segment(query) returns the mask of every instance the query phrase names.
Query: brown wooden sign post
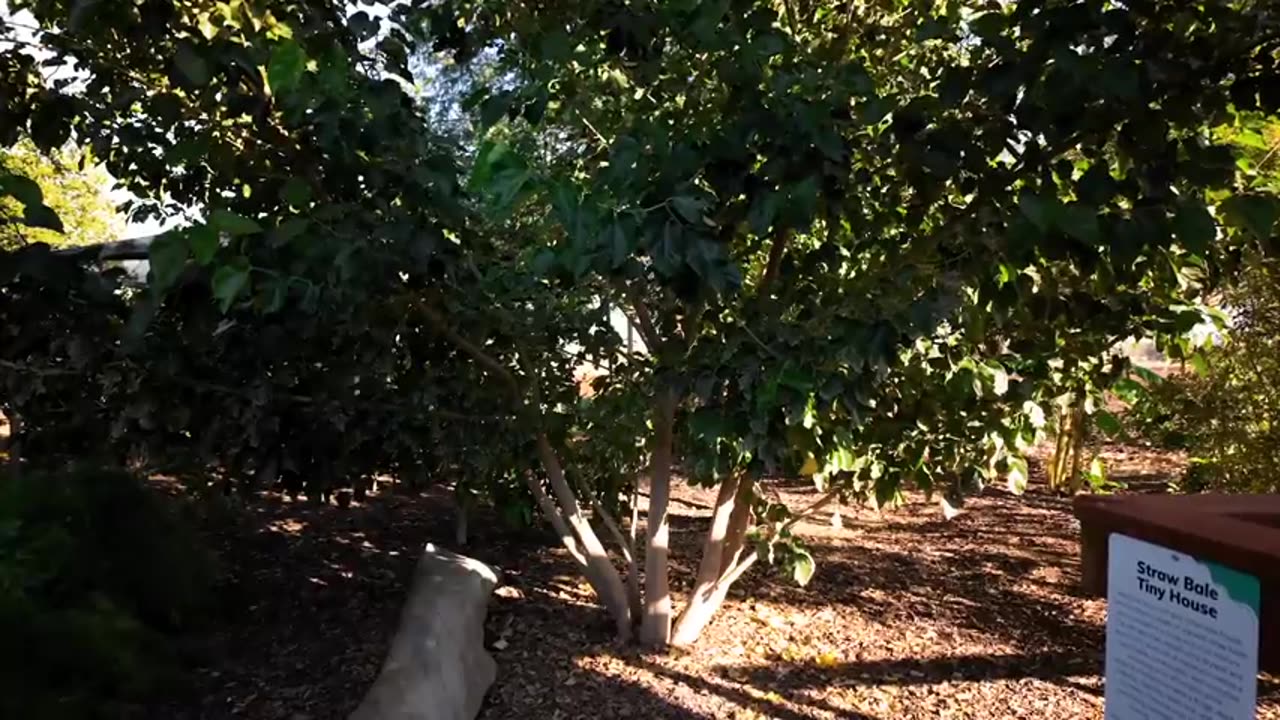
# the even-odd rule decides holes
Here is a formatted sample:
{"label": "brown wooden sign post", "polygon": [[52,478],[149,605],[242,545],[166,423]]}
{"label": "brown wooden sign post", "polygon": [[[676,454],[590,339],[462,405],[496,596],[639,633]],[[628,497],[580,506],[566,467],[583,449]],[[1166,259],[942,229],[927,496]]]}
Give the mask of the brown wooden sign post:
{"label": "brown wooden sign post", "polygon": [[1215,563],[1257,578],[1261,591],[1258,662],[1261,670],[1280,673],[1280,495],[1118,495],[1114,496],[1078,496],[1073,507],[1081,525],[1082,589],[1088,595],[1107,596],[1109,537],[1116,533]]}

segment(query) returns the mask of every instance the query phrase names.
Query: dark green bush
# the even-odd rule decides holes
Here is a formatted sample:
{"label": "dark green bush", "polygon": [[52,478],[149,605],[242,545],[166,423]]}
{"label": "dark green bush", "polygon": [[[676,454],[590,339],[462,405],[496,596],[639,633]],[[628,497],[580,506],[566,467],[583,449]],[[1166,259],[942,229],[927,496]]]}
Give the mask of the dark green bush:
{"label": "dark green bush", "polygon": [[1125,413],[1125,430],[1133,439],[1146,442],[1157,447],[1176,450],[1187,450],[1194,434],[1192,425],[1196,418],[1196,401],[1191,391],[1194,379],[1183,373],[1169,375],[1161,381],[1147,383],[1139,398]]}
{"label": "dark green bush", "polygon": [[1141,434],[1156,443],[1189,451],[1189,468],[1178,484],[1182,491],[1280,492],[1280,402],[1280,266],[1259,262],[1252,266],[1222,300],[1233,321],[1225,344],[1202,351],[1193,365],[1197,371],[1178,374],[1151,388],[1151,395],[1132,410]]}
{"label": "dark green bush", "polygon": [[57,718],[109,716],[111,704],[155,690],[173,666],[167,636],[198,619],[205,609],[212,576],[210,560],[201,550],[193,530],[174,509],[173,503],[125,471],[80,467],[64,471],[8,472],[0,476],[0,639],[0,717]]}

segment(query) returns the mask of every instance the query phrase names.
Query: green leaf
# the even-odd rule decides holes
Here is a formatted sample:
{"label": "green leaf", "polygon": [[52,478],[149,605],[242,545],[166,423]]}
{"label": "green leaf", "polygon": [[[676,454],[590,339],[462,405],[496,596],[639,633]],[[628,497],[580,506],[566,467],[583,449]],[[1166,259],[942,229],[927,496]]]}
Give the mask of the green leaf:
{"label": "green leaf", "polygon": [[860,105],[858,109],[859,118],[865,125],[875,125],[879,123],[893,111],[894,105],[890,99],[882,97],[872,97]]}
{"label": "green leaf", "polygon": [[1221,205],[1227,220],[1236,227],[1244,229],[1261,241],[1270,240],[1276,222],[1280,215],[1280,201],[1270,197],[1254,195],[1237,195],[1228,199]]}
{"label": "green leaf", "polygon": [[492,204],[498,212],[506,212],[514,205],[517,199],[526,188],[527,183],[532,179],[532,174],[528,169],[512,168],[503,170],[493,177],[488,189]]}
{"label": "green leaf", "polygon": [[792,574],[796,583],[802,587],[806,586],[811,580],[816,570],[816,564],[811,554],[805,550],[797,550],[792,570]]}
{"label": "green leaf", "polygon": [[1204,377],[1208,375],[1209,371],[1209,365],[1207,357],[1203,352],[1194,352],[1188,359],[1197,375]]}
{"label": "green leaf", "polygon": [[605,231],[602,244],[609,253],[611,268],[616,270],[624,264],[630,255],[630,249],[626,233],[620,222],[615,221],[609,224]]}
{"label": "green leaf", "polygon": [[268,64],[268,81],[273,94],[287,93],[296,88],[306,69],[307,58],[305,53],[299,44],[291,38],[285,40],[273,48]]}
{"label": "green leaf", "polygon": [[1107,475],[1105,465],[1101,457],[1094,457],[1086,473],[1086,479],[1093,490],[1100,491],[1108,487]]}
{"label": "green leaf", "polygon": [[1116,415],[1106,410],[1099,410],[1094,416],[1096,424],[1101,431],[1110,437],[1114,438],[1123,436],[1124,432],[1123,425]]}
{"label": "green leaf", "polygon": [[988,370],[993,390],[996,396],[1002,396],[1007,393],[1009,384],[1008,375],[1004,368],[998,363],[993,361],[986,364]]}
{"label": "green leaf", "polygon": [[481,126],[487,128],[492,126],[508,114],[514,98],[511,92],[502,92],[486,98],[481,104],[480,109]]}
{"label": "green leaf", "polygon": [[704,205],[701,200],[688,196],[676,196],[671,199],[671,204],[678,214],[687,222],[695,224],[699,224],[702,218]]}
{"label": "green leaf", "polygon": [[187,235],[182,232],[168,232],[155,239],[150,245],[149,256],[151,283],[156,290],[163,292],[172,286],[180,276],[188,259],[190,250]]}
{"label": "green leaf", "polygon": [[1006,459],[1007,471],[1007,488],[1010,493],[1017,495],[1021,495],[1026,489],[1029,477],[1027,460],[1020,456],[1011,456]]}
{"label": "green leaf", "polygon": [[1022,409],[1027,416],[1032,427],[1038,430],[1044,428],[1047,424],[1046,416],[1043,409],[1035,402],[1029,400],[1024,402]]}
{"label": "green leaf", "polygon": [[192,255],[197,262],[202,265],[207,265],[213,260],[220,245],[220,238],[218,232],[208,224],[201,224],[190,227],[187,232]]}
{"label": "green leaf", "polygon": [[185,79],[194,87],[202,87],[208,84],[210,80],[210,73],[207,63],[196,51],[193,45],[187,41],[180,41],[177,46],[174,57],[175,66]]}
{"label": "green leaf", "polygon": [[44,228],[58,232],[64,232],[64,226],[57,213],[51,208],[42,204],[26,204],[24,208],[23,219],[26,226]]}
{"label": "green leaf", "polygon": [[530,269],[535,275],[542,276],[546,276],[555,265],[556,261],[556,257],[555,252],[548,248],[543,248],[537,252],[531,262]]}
{"label": "green leaf", "polygon": [[484,141],[477,152],[469,181],[472,187],[482,192],[489,192],[488,186],[494,181],[497,175],[506,170],[526,168],[524,161],[506,144],[501,142]]}
{"label": "green leaf", "polygon": [[276,245],[282,245],[299,236],[305,232],[309,226],[310,221],[306,218],[294,217],[281,222],[272,235],[272,242]]}
{"label": "green leaf", "polygon": [[20,175],[8,174],[0,178],[0,191],[13,197],[26,206],[37,205],[42,205],[44,201],[43,193],[38,183],[31,179]]}
{"label": "green leaf", "polygon": [[1050,232],[1056,225],[1060,207],[1056,198],[1047,199],[1043,197],[1029,193],[1024,193],[1019,199],[1019,208],[1023,215],[1029,220],[1042,232]]}
{"label": "green leaf", "polygon": [[1153,386],[1164,382],[1164,378],[1148,368],[1138,365],[1134,365],[1130,370],[1150,386]]}
{"label": "green leaf", "polygon": [[1115,381],[1110,389],[1113,394],[1124,403],[1132,406],[1149,397],[1147,389],[1141,384],[1130,378],[1120,378]]}
{"label": "green leaf", "polygon": [[224,232],[233,237],[243,235],[253,234],[262,232],[261,226],[255,221],[232,211],[224,209],[218,209],[210,212],[209,224],[220,232]]}
{"label": "green leaf", "polygon": [[986,13],[973,18],[968,23],[970,29],[975,35],[988,41],[998,38],[1007,25],[1007,20],[1002,13],[997,11]]}
{"label": "green leaf", "polygon": [[1100,229],[1096,209],[1086,205],[1072,204],[1062,208],[1058,216],[1058,224],[1065,233],[1088,245],[1096,245],[1100,243]]}
{"label": "green leaf", "polygon": [[1203,253],[1209,246],[1216,236],[1216,225],[1212,216],[1204,204],[1198,201],[1194,201],[1181,205],[1178,209],[1174,218],[1174,231],[1177,238],[1187,249],[1197,253]]}
{"label": "green leaf", "polygon": [[1113,99],[1125,102],[1133,101],[1138,97],[1141,89],[1139,68],[1130,60],[1124,60],[1116,59],[1105,62],[1102,70],[1099,74],[1099,88]]}
{"label": "green leaf", "polygon": [[214,299],[218,300],[221,311],[225,314],[237,298],[248,285],[249,277],[249,270],[243,266],[225,265],[218,268],[211,281]]}
{"label": "green leaf", "polygon": [[771,191],[764,191],[754,196],[747,220],[753,233],[757,235],[764,235],[773,224],[778,208],[780,197],[778,193]]}
{"label": "green leaf", "polygon": [[310,184],[304,179],[297,177],[291,177],[285,183],[280,192],[282,199],[291,206],[297,208],[304,207],[310,202],[312,195]]}
{"label": "green leaf", "polygon": [[1116,182],[1112,175],[1107,162],[1099,161],[1090,166],[1077,182],[1077,194],[1081,201],[1098,206],[1104,205],[1111,200],[1116,191]]}
{"label": "green leaf", "polygon": [[946,18],[941,16],[930,18],[919,24],[915,30],[915,39],[917,42],[930,40],[944,38],[950,35],[950,27]]}
{"label": "green leaf", "polygon": [[360,11],[355,13],[348,18],[348,24],[358,40],[362,42],[374,36],[379,31],[379,23],[365,11]]}

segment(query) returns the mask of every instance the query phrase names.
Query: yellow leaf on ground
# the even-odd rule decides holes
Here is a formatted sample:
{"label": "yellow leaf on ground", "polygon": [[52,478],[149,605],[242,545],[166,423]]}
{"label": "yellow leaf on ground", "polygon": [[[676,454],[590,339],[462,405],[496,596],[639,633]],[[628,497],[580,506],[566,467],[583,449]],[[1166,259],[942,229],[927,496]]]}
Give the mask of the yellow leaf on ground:
{"label": "yellow leaf on ground", "polygon": [[834,667],[839,664],[840,659],[837,653],[833,652],[827,652],[819,655],[815,658],[815,662],[819,667],[826,668]]}

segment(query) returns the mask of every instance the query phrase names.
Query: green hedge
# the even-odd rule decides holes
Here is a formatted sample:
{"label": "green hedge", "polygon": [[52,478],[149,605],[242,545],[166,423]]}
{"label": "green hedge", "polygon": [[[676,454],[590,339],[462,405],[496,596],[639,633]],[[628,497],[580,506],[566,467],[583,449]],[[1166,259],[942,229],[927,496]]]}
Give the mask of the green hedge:
{"label": "green hedge", "polygon": [[190,624],[206,611],[213,568],[190,525],[176,512],[175,504],[127,472],[79,466],[65,471],[9,472],[0,475],[0,639],[0,717],[45,718],[106,717],[114,703],[156,691],[169,677],[173,666],[168,635]]}

